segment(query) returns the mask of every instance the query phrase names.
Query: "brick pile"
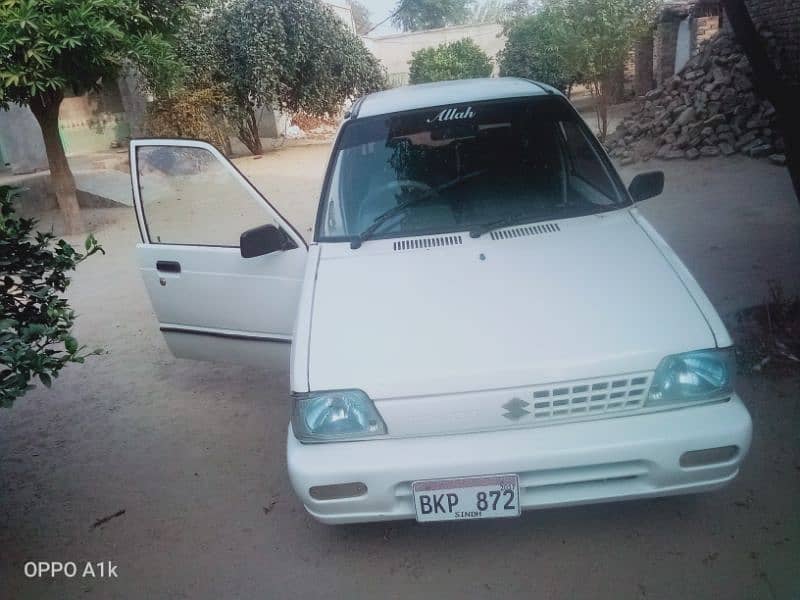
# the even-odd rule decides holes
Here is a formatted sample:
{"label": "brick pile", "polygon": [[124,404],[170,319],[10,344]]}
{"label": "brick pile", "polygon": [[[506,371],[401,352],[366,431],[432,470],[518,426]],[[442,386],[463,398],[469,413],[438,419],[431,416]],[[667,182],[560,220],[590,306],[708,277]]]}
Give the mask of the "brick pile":
{"label": "brick pile", "polygon": [[728,156],[740,153],[756,158],[767,157],[777,164],[785,163],[783,140],[776,128],[775,111],[771,104],[756,95],[752,81],[752,71],[748,60],[729,33],[721,33],[704,44],[680,72],[665,80],[662,85],[639,98],[631,115],[624,119],[606,141],[610,155],[624,165],[654,157],[665,159],[696,159],[703,156]]}

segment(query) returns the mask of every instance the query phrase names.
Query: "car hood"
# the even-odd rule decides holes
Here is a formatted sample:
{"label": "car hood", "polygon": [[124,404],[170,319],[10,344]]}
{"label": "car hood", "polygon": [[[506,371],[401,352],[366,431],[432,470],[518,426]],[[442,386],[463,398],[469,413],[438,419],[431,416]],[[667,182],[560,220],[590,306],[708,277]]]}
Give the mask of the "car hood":
{"label": "car hood", "polygon": [[459,233],[428,248],[424,238],[368,241],[355,251],[346,244],[322,244],[317,274],[309,338],[308,373],[310,390],[357,388],[378,399],[505,388],[653,370],[665,355],[715,346],[715,338],[701,311],[668,262],[626,209],[614,212],[560,221],[547,226],[510,228],[474,239]]}

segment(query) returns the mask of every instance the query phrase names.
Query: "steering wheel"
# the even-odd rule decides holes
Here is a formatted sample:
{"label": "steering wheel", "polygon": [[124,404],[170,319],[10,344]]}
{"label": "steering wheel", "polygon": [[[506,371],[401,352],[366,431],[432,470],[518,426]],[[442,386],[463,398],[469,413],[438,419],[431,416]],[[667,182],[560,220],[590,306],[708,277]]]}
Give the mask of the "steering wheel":
{"label": "steering wheel", "polygon": [[[398,205],[395,193],[405,189],[417,190],[419,194],[429,196],[436,199],[440,199],[441,195],[435,188],[421,181],[405,179],[396,179],[381,185],[369,192],[362,203],[358,213],[358,221],[362,229],[372,223],[377,217]],[[391,194],[388,192],[396,192]]]}

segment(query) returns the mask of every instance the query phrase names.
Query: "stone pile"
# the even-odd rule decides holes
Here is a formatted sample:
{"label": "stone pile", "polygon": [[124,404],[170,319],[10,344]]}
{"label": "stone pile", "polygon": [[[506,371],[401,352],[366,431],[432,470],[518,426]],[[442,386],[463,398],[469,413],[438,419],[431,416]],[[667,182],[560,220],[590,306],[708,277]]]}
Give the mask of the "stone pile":
{"label": "stone pile", "polygon": [[750,63],[730,34],[721,33],[705,44],[680,72],[665,80],[662,85],[639,98],[632,114],[623,120],[614,132],[607,137],[606,144],[611,156],[624,165],[654,157],[665,159],[695,159],[702,156],[728,156],[739,153],[758,158],[765,157],[778,164],[785,164],[784,145],[775,125],[775,110],[769,102],[758,97],[753,87]]}

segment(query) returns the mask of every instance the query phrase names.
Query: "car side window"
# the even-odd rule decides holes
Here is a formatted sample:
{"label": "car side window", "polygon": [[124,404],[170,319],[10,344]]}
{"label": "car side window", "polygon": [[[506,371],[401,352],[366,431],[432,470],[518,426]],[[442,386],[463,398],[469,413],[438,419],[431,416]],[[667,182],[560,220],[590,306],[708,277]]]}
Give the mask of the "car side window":
{"label": "car side window", "polygon": [[142,146],[137,149],[137,172],[145,222],[151,243],[238,247],[241,232],[271,222],[269,214],[237,179],[228,164],[223,163],[205,148],[161,146]]}
{"label": "car side window", "polygon": [[576,122],[562,121],[561,127],[565,142],[565,146],[569,161],[572,166],[570,175],[575,177],[578,173],[581,179],[609,199],[617,200],[618,198],[607,171],[596,151],[587,139],[585,134]]}

